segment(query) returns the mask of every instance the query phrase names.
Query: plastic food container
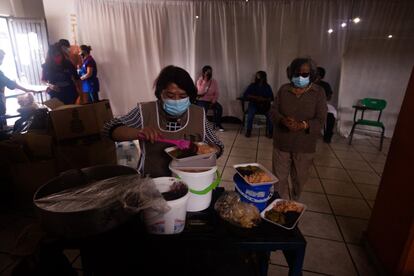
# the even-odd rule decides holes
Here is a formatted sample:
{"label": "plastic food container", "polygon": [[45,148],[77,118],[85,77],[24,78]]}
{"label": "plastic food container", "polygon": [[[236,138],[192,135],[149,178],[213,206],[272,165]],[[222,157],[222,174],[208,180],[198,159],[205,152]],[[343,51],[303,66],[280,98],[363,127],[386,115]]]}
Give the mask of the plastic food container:
{"label": "plastic food container", "polygon": [[[215,148],[213,152],[204,154],[199,154],[192,156],[181,158],[177,158],[173,155],[172,154],[173,151],[177,149],[177,147],[175,146],[173,147],[169,147],[164,150],[172,159],[178,162],[191,161],[202,159],[207,159],[216,154],[217,150]],[[201,142],[197,142],[196,145],[208,145],[205,143]]]}
{"label": "plastic food container", "polygon": [[[273,184],[279,181],[278,180],[269,170],[268,171],[265,167],[258,163],[245,163],[243,164],[237,164],[233,166],[237,173],[243,178],[246,183],[252,186],[256,186]],[[271,180],[271,181],[264,182],[258,183],[252,183],[245,180],[243,176],[238,169],[238,168],[242,167],[246,167],[247,166],[253,166],[258,167],[264,171],[264,172],[270,176]]]}
{"label": "plastic food container", "polygon": [[257,207],[260,212],[265,208],[268,201],[273,195],[273,184],[249,185],[240,175],[236,173],[233,178],[233,180],[235,183],[235,187],[236,191],[240,194],[240,200],[244,202],[250,203]]}
{"label": "plastic food container", "polygon": [[[150,208],[143,211],[144,221],[147,231],[152,234],[159,234],[163,235],[168,234],[177,234],[183,231],[185,226],[187,208],[187,204],[189,196],[189,190],[184,196],[175,200],[167,201],[168,206],[171,208],[167,213],[161,214],[157,212]],[[180,180],[170,177],[160,177],[153,179],[157,189],[162,193],[168,191],[173,183]]]}
{"label": "plastic food container", "polygon": [[296,204],[301,207],[302,207],[302,212],[300,212],[298,216],[292,223],[283,225],[275,222],[265,217],[265,213],[269,210],[271,210],[276,203],[282,201],[288,201],[284,199],[276,199],[263,210],[260,215],[261,215],[262,219],[263,219],[271,223],[288,230],[294,229],[298,222],[301,218],[307,207],[303,204],[298,202],[292,201]]}

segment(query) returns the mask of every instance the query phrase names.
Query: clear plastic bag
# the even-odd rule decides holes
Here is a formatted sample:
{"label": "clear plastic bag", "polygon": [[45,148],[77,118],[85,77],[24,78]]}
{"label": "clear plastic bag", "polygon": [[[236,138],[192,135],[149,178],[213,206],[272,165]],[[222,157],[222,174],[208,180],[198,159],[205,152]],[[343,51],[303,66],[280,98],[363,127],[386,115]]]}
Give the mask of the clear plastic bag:
{"label": "clear plastic bag", "polygon": [[261,221],[259,210],[253,205],[241,201],[238,193],[234,192],[226,192],[215,202],[215,210],[219,213],[220,217],[229,222],[240,227],[247,228],[251,228],[258,225]]}
{"label": "clear plastic bag", "polygon": [[139,175],[123,175],[91,183],[52,194],[35,200],[35,204],[40,208],[54,212],[78,212],[93,209],[106,208],[112,206],[121,206],[126,210],[135,213],[143,209],[150,208],[154,209],[163,214],[171,209],[161,194],[156,188],[152,179],[148,177],[145,178]]}

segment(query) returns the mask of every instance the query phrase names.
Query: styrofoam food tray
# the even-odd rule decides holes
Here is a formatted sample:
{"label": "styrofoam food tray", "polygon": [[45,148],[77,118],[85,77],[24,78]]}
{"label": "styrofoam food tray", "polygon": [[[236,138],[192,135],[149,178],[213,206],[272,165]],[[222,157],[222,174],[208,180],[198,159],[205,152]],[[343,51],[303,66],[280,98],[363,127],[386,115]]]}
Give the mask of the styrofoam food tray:
{"label": "styrofoam food tray", "polygon": [[[265,167],[258,163],[242,163],[244,164],[239,164],[233,165],[233,167],[240,176],[250,185],[255,186],[272,184],[278,182],[278,178],[275,176],[268,170]],[[254,166],[258,167],[271,177],[271,181],[258,183],[251,183],[245,180],[243,176],[237,169],[239,167],[245,167],[247,166]]]}
{"label": "styrofoam food tray", "polygon": [[[192,156],[178,159],[172,155],[171,154],[172,151],[177,149],[176,145],[172,147],[169,147],[164,150],[172,159],[178,162],[186,161],[197,160],[211,157],[211,156],[216,154],[217,152],[216,148],[212,153],[202,154]],[[208,145],[205,143],[201,142],[197,142],[194,144],[199,145]]]}
{"label": "styrofoam food tray", "polygon": [[284,199],[276,199],[263,210],[260,214],[261,218],[271,223],[281,227],[288,230],[294,229],[298,222],[301,218],[307,207],[307,206],[301,203],[294,201],[295,203],[296,204],[302,207],[303,209],[299,216],[291,227],[287,227],[285,226],[268,219],[265,216],[266,211],[272,209],[275,204],[280,201],[288,201]]}

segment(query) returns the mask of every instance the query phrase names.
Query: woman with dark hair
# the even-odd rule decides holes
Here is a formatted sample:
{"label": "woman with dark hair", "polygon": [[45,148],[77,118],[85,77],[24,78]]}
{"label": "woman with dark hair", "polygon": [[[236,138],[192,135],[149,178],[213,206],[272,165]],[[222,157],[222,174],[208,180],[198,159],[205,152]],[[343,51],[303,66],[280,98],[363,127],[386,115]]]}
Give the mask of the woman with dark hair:
{"label": "woman with dark hair", "polygon": [[267,137],[272,138],[273,128],[271,120],[269,113],[270,107],[273,100],[273,92],[271,86],[267,82],[267,76],[266,72],[262,71],[258,71],[255,76],[254,82],[249,85],[243,95],[244,99],[249,101],[248,110],[247,124],[245,137],[250,137],[252,129],[254,117],[256,113],[266,114],[267,134],[266,132]]}
{"label": "woman with dark hair", "polygon": [[46,83],[48,87],[47,92],[51,98],[57,98],[65,104],[74,104],[79,94],[79,77],[77,73],[76,69],[70,61],[66,59],[62,52],[61,47],[57,44],[53,44],[55,45],[50,46],[47,54],[46,61],[42,66],[42,81]]}
{"label": "woman with dark hair", "polygon": [[218,101],[219,93],[217,81],[212,77],[212,66],[207,65],[202,68],[202,75],[197,81],[198,96],[197,105],[198,105],[204,108],[207,114],[208,109],[213,109],[214,113],[214,121],[215,127],[218,127],[219,131],[225,131],[221,124],[223,109],[221,105]]}
{"label": "woman with dark hair", "polygon": [[99,93],[99,80],[97,77],[97,66],[95,61],[90,53],[92,47],[85,45],[80,45],[80,56],[82,60],[82,65],[78,71],[80,78],[82,82],[82,87],[83,93],[87,94],[87,99],[89,103],[98,102],[99,100],[98,91]]}
{"label": "woman with dark hair", "polygon": [[127,141],[136,140],[140,135],[144,136],[148,142],[141,142],[142,154],[138,168],[140,172],[146,175],[148,174],[152,177],[169,176],[170,172],[168,167],[171,160],[163,150],[171,145],[155,141],[160,137],[171,139],[184,139],[196,142],[204,142],[215,146],[219,149],[218,156],[220,156],[224,147],[222,143],[216,136],[211,125],[205,118],[205,113],[203,109],[193,104],[196,100],[197,94],[197,90],[191,77],[184,69],[171,65],[164,68],[160,73],[154,84],[157,100],[152,102],[141,103],[126,115],[112,120],[105,125],[104,132],[107,136],[116,141]]}
{"label": "woman with dark hair", "polygon": [[[279,180],[277,189],[281,198],[287,199],[292,198],[296,200],[299,198],[304,186],[308,179],[308,175],[313,159],[316,148],[316,142],[326,119],[327,106],[325,93],[321,87],[313,84],[317,76],[316,66],[312,60],[308,58],[298,58],[293,60],[288,69],[288,77],[291,82],[281,86],[276,96],[275,101],[272,107],[271,114],[274,125],[274,138],[273,171]],[[292,188],[290,191],[288,180],[290,174],[292,182]]]}

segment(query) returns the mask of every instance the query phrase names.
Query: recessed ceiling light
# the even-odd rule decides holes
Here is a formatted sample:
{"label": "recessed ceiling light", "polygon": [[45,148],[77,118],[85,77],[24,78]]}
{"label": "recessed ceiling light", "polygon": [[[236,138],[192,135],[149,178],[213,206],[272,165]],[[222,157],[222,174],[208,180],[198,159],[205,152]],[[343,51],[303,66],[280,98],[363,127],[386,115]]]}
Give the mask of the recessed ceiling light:
{"label": "recessed ceiling light", "polygon": [[353,19],[353,22],[357,24],[358,23],[362,20],[358,17],[357,17]]}
{"label": "recessed ceiling light", "polygon": [[347,25],[347,23],[343,22],[341,25],[342,28],[345,28]]}
{"label": "recessed ceiling light", "polygon": [[197,19],[199,19],[199,16],[197,15],[194,17]]}
{"label": "recessed ceiling light", "polygon": [[391,35],[388,35],[389,40],[390,39],[394,36],[390,34]]}
{"label": "recessed ceiling light", "polygon": [[245,0],[247,2],[250,0]]}
{"label": "recessed ceiling light", "polygon": [[328,32],[329,34],[333,33],[333,29],[329,29]]}

